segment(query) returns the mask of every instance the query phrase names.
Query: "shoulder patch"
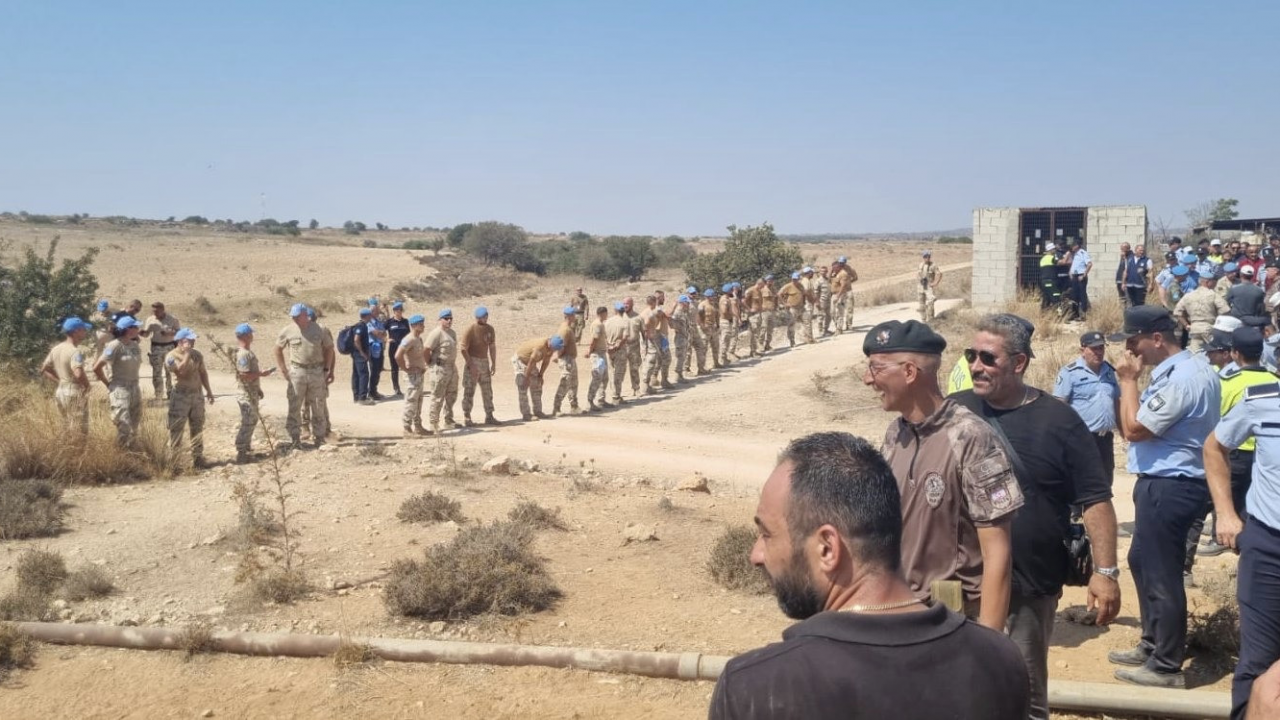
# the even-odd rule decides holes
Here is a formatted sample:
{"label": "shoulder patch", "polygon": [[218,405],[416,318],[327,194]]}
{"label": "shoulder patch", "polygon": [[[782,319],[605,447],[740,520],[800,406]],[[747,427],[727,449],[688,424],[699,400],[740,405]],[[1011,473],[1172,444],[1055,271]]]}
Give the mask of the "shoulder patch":
{"label": "shoulder patch", "polygon": [[1158,411],[1166,405],[1166,401],[1158,392],[1148,400],[1146,404],[1147,408],[1153,412]]}
{"label": "shoulder patch", "polygon": [[1280,397],[1280,382],[1276,382],[1265,384],[1252,386],[1246,389],[1245,394],[1245,399],[1250,400]]}
{"label": "shoulder patch", "polygon": [[1241,369],[1237,367],[1238,368],[1226,369],[1220,372],[1220,376],[1224,379],[1229,379],[1238,376],[1242,371]]}

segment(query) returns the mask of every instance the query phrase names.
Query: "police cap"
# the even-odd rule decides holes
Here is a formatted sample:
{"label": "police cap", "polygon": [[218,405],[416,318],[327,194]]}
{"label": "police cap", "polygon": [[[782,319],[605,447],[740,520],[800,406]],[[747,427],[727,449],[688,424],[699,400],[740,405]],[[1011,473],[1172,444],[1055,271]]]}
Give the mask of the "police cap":
{"label": "police cap", "polygon": [[1122,341],[1134,335],[1158,332],[1171,332],[1177,329],[1177,325],[1168,310],[1160,306],[1148,305],[1144,305],[1126,309],[1124,313],[1124,325],[1122,330],[1109,336],[1108,341]]}

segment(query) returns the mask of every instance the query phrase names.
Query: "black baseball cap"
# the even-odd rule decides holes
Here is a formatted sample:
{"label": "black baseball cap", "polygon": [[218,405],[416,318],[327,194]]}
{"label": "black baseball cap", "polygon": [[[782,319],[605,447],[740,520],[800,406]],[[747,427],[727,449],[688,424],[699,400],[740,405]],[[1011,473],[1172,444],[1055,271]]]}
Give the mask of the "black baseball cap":
{"label": "black baseball cap", "polygon": [[948,341],[927,325],[916,320],[900,321],[894,320],[882,323],[872,328],[864,337],[863,350],[865,355],[901,352],[910,352],[926,354],[939,355],[945,350]]}
{"label": "black baseball cap", "polygon": [[1203,347],[1207,351],[1222,351],[1231,350],[1233,346],[1233,333],[1217,329],[1212,329],[1209,339],[1205,342]]}
{"label": "black baseball cap", "polygon": [[1106,344],[1106,339],[1102,333],[1097,331],[1089,331],[1084,333],[1080,337],[1080,345],[1082,348],[1087,347],[1094,347],[1101,346]]}
{"label": "black baseball cap", "polygon": [[1243,355],[1250,358],[1257,358],[1262,354],[1264,340],[1261,332],[1257,327],[1243,326],[1232,331],[1231,336],[1232,347]]}
{"label": "black baseball cap", "polygon": [[1169,311],[1162,307],[1150,305],[1144,305],[1126,309],[1124,315],[1124,326],[1121,331],[1110,335],[1107,339],[1114,342],[1123,341],[1135,335],[1147,333],[1162,332],[1170,332],[1177,329],[1177,325]]}

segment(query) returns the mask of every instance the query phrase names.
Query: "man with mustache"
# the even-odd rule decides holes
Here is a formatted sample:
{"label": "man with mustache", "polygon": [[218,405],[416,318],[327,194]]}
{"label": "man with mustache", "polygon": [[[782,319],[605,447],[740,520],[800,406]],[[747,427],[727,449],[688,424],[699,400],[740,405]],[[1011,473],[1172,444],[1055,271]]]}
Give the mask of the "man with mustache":
{"label": "man with mustache", "polygon": [[783,632],[783,641],[730,660],[716,685],[708,716],[714,720],[750,718],[939,718],[1010,720],[1027,718],[1027,672],[1011,642],[999,633],[979,626],[937,604],[929,606],[912,590],[899,567],[903,537],[899,493],[889,464],[864,440],[845,433],[819,433],[790,442],[762,489],[755,520],[759,535],[749,559],[768,574],[782,612],[800,622]]}

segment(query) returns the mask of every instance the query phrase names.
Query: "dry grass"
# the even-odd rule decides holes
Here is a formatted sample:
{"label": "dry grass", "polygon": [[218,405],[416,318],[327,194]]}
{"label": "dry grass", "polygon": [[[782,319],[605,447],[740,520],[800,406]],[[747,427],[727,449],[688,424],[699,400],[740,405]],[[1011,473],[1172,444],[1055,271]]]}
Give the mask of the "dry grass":
{"label": "dry grass", "polygon": [[185,659],[189,661],[196,655],[212,652],[214,648],[212,625],[206,620],[196,620],[185,627],[179,635],[178,640],[178,648],[183,650]]}
{"label": "dry grass", "polygon": [[917,298],[916,286],[908,280],[901,283],[894,283],[881,285],[867,290],[854,292],[854,302],[856,307],[867,307],[908,302],[915,302]]}
{"label": "dry grass", "polygon": [[426,549],[422,561],[402,560],[395,562],[385,588],[384,601],[391,614],[438,619],[464,618],[482,614],[516,615],[550,608],[562,594],[545,569],[545,562],[532,551],[533,529],[509,522],[497,522],[489,525],[466,528],[449,542]]}
{"label": "dry grass", "polygon": [[753,565],[750,561],[751,550],[756,540],[756,531],[747,525],[728,527],[716,541],[706,566],[708,572],[716,583],[728,589],[756,594],[767,594],[770,590],[770,583],[764,570]]}
{"label": "dry grass", "polygon": [[277,567],[265,570],[252,579],[249,585],[252,595],[260,601],[278,604],[290,604],[307,596],[312,590],[311,584],[300,570]]}
{"label": "dry grass", "polygon": [[19,585],[14,590],[0,598],[0,621],[44,621],[52,619],[51,597],[47,594],[30,587]]}
{"label": "dry grass", "polygon": [[355,643],[343,638],[339,645],[338,650],[334,653],[333,658],[335,665],[343,670],[368,663],[376,658],[369,645]]}
{"label": "dry grass", "polygon": [[1215,574],[1206,573],[1204,577],[1199,577],[1199,587],[1209,602],[1195,604],[1188,616],[1187,646],[1198,662],[1219,670],[1231,670],[1239,651],[1239,608],[1236,596],[1236,575],[1233,569],[1225,573]]}
{"label": "dry grass", "polygon": [[552,530],[567,531],[568,527],[560,515],[560,509],[548,510],[532,500],[524,500],[511,509],[508,514],[508,519],[513,523],[526,526],[536,530]]}
{"label": "dry grass", "polygon": [[69,573],[63,585],[62,596],[69,601],[75,602],[109,596],[116,589],[110,577],[105,571],[95,565],[87,565]]}
{"label": "dry grass", "polygon": [[11,623],[0,623],[0,679],[4,679],[11,672],[16,669],[29,668],[33,666],[38,643]]}
{"label": "dry grass", "polygon": [[465,517],[461,512],[461,506],[459,502],[451,499],[442,494],[431,491],[427,491],[404,500],[397,513],[397,518],[406,523],[414,523],[427,524],[450,521],[461,523],[465,521]]}
{"label": "dry grass", "polygon": [[19,587],[24,587],[45,595],[51,595],[69,577],[64,559],[59,553],[39,550],[28,550],[21,555],[17,562],[16,571]]}
{"label": "dry grass", "polygon": [[9,480],[0,482],[0,540],[56,536],[63,528],[63,517],[62,488],[54,483],[42,480]]}

